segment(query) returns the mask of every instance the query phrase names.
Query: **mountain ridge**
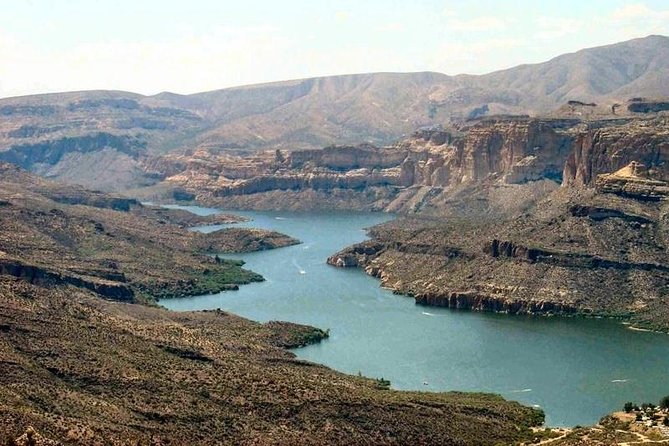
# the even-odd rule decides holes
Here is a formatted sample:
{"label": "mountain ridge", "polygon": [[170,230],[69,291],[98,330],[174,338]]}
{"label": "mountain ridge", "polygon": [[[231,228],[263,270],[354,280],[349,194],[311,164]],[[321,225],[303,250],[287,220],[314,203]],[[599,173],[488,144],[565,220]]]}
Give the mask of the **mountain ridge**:
{"label": "mountain ridge", "polygon": [[[35,156],[36,171],[56,179],[81,178],[82,184],[112,191],[139,186],[151,181],[137,176],[141,157],[174,151],[247,152],[269,149],[291,150],[320,148],[333,144],[353,144],[368,142],[379,145],[389,144],[423,126],[445,125],[475,116],[502,114],[521,114],[540,115],[553,112],[568,101],[599,104],[598,113],[609,113],[612,106],[634,97],[657,97],[669,95],[669,36],[651,36],[562,55],[538,64],[524,65],[483,75],[448,75],[429,71],[410,73],[381,72],[319,77],[241,86],[187,95],[164,92],[150,97],[128,92],[98,90],[28,96],[0,99],[0,160],[5,160],[5,153],[25,144],[50,146],[65,138],[76,138],[101,133],[134,137],[144,146],[137,157],[129,159],[121,153],[118,168],[123,180],[96,183],[76,169],[80,151],[62,153],[66,163],[60,165],[60,158],[54,162]],[[98,155],[106,146],[88,146],[86,164],[108,163],[109,153],[98,160]]]}

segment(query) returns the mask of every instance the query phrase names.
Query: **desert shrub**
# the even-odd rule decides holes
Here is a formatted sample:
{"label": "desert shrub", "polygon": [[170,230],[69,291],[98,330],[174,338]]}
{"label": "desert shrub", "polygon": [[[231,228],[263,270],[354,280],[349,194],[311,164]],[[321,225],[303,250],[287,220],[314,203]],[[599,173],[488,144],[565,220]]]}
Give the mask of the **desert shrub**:
{"label": "desert shrub", "polygon": [[659,406],[664,409],[668,409],[669,407],[669,395],[665,396],[660,399]]}
{"label": "desert shrub", "polygon": [[390,389],[390,385],[391,385],[390,381],[385,379],[383,377],[381,378],[376,379],[376,386],[377,388],[382,390],[386,390]]}

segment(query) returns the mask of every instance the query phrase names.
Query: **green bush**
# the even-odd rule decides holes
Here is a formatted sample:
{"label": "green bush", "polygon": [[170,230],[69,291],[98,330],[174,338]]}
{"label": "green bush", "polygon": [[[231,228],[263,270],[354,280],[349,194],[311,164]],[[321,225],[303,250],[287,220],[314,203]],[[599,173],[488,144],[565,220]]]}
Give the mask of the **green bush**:
{"label": "green bush", "polygon": [[624,405],[624,411],[627,413],[633,412],[631,411],[634,410],[635,404],[631,402],[626,402]]}

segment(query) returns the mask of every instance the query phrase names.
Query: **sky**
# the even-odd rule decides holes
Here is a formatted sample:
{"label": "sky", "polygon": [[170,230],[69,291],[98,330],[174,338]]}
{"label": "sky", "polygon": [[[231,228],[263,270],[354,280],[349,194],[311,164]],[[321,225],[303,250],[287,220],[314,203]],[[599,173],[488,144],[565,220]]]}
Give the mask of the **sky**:
{"label": "sky", "polygon": [[166,91],[184,94],[256,83],[327,75],[385,71],[389,72],[434,71],[450,74],[481,74],[525,63],[538,63],[564,53],[654,34],[669,35],[669,0],[624,1],[620,0],[497,0],[464,1],[452,0],[339,0],[179,0],[0,0],[0,97],[73,90],[111,89],[150,94]]}

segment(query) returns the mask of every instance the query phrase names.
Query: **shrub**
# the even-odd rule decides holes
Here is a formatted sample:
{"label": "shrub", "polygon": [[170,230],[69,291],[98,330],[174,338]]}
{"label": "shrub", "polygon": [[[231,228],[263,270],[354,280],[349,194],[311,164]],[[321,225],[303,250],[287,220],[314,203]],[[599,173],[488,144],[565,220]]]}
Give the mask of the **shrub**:
{"label": "shrub", "polygon": [[383,378],[376,379],[376,386],[377,388],[382,390],[386,390],[390,389],[390,385],[391,385],[390,381],[385,379],[382,377]]}
{"label": "shrub", "polygon": [[631,402],[626,402],[624,405],[624,411],[627,413],[633,412],[631,411],[634,410],[635,404]]}
{"label": "shrub", "polygon": [[664,409],[668,409],[669,407],[669,395],[662,397],[659,403],[659,406]]}

